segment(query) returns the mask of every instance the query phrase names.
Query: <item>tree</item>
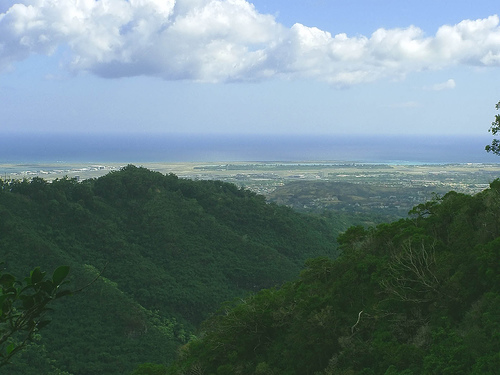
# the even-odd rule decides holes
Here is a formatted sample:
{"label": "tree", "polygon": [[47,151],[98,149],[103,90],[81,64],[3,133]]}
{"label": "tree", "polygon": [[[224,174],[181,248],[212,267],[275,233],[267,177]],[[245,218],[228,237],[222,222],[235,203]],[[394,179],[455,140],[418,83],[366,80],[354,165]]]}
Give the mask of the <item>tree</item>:
{"label": "tree", "polygon": [[149,363],[145,363],[138,366],[130,375],[165,375],[167,370],[167,369],[164,365],[158,364]]}
{"label": "tree", "polygon": [[398,299],[402,301],[420,303],[427,302],[437,297],[440,282],[435,273],[436,265],[434,243],[429,245],[422,240],[420,244],[414,243],[409,238],[394,255],[389,263],[387,272],[388,278],[383,280],[381,283],[388,293],[392,294]]}
{"label": "tree", "polygon": [[[500,156],[500,140],[498,139],[493,139],[491,145],[489,145],[485,146],[485,150],[488,152],[492,152],[495,154]],[[495,121],[493,121],[489,130],[494,136],[498,133],[500,132],[500,114],[495,115]],[[500,110],[500,100],[495,106],[497,110]]]}
{"label": "tree", "polygon": [[48,324],[50,320],[45,319],[45,313],[50,309],[46,306],[54,300],[73,293],[67,289],[61,290],[62,286],[69,282],[65,280],[69,272],[69,266],[60,266],[53,273],[51,278],[46,278],[46,272],[42,272],[39,267],[32,270],[30,276],[21,281],[16,279],[13,275],[0,272],[0,367],[9,363],[10,358],[24,348],[33,338],[34,333]]}

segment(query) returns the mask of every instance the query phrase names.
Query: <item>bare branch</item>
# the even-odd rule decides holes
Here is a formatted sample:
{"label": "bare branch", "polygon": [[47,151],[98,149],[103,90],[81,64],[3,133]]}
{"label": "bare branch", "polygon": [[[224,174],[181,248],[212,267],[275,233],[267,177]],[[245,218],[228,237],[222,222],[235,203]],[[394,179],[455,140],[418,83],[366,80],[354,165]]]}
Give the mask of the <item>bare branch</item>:
{"label": "bare branch", "polygon": [[358,315],[358,317],[357,321],[351,328],[351,332],[353,335],[355,327],[359,324],[363,310],[361,310]]}
{"label": "bare branch", "polygon": [[420,246],[415,247],[409,238],[402,246],[399,252],[393,255],[392,260],[388,266],[389,272],[389,278],[380,283],[388,292],[394,295],[399,299],[404,301],[419,302],[425,302],[430,300],[427,296],[430,292],[435,295],[439,294],[439,280],[433,270],[436,264],[435,257],[434,244],[430,245],[430,249],[422,240]]}
{"label": "bare branch", "polygon": [[94,279],[84,286],[76,290],[72,291],[72,294],[75,294],[81,292],[86,289],[93,284],[101,277],[109,263],[110,262],[107,262],[102,269]]}

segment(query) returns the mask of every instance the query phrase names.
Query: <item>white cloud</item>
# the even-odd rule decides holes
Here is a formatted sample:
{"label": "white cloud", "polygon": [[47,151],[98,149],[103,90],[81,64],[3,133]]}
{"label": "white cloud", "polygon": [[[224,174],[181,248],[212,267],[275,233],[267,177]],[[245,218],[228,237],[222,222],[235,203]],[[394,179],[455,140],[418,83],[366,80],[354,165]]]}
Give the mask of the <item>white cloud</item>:
{"label": "white cloud", "polygon": [[424,87],[424,89],[429,90],[436,91],[440,91],[454,89],[456,86],[456,84],[454,80],[452,79],[450,79],[445,82],[432,85],[433,86]]}
{"label": "white cloud", "polygon": [[[478,66],[500,66],[500,36],[499,17],[495,15],[485,19],[463,21],[456,25],[447,25],[440,27],[435,36],[426,36],[419,27],[412,26],[402,29],[378,29],[370,36],[349,37],[345,34],[334,35],[314,27],[307,27],[298,23],[288,29],[276,22],[273,16],[260,13],[246,0],[24,0],[7,0],[0,9],[0,70],[33,54],[51,55],[60,47],[69,48],[71,55],[70,69],[88,71],[103,77],[121,77],[141,75],[151,75],[170,80],[183,79],[207,82],[220,82],[244,80],[260,80],[272,77],[309,78],[326,81],[338,86],[347,86],[389,77],[400,78],[411,72],[428,69],[438,69],[459,64]],[[452,88],[449,80],[444,88]]]}

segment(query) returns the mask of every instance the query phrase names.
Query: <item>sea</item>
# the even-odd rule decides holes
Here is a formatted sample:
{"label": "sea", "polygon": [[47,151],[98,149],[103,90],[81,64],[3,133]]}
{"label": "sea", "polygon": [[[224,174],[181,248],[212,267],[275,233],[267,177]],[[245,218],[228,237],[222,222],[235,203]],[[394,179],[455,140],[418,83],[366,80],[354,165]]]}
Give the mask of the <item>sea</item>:
{"label": "sea", "polygon": [[135,163],[158,162],[172,163],[183,162],[231,162],[244,161],[265,162],[270,161],[293,162],[330,162],[335,161],[344,162],[400,164],[500,163],[500,157],[487,153],[484,149],[485,145],[491,143],[491,137],[485,136],[445,135],[268,135],[214,134],[19,134],[0,134],[0,164],[73,163]]}

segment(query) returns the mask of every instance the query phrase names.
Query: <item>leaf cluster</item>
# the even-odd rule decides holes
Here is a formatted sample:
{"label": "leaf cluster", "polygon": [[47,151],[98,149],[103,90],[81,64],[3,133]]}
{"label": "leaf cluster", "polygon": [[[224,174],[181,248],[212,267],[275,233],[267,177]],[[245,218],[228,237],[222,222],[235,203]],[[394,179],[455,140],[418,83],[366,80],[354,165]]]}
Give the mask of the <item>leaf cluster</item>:
{"label": "leaf cluster", "polygon": [[[493,138],[491,145],[488,145],[484,147],[487,152],[491,152],[497,155],[500,155],[500,140],[495,138],[494,140]],[[500,115],[495,115],[495,119],[492,123],[490,128],[489,131],[493,136],[498,135],[496,134],[500,132]],[[495,108],[500,111],[500,101],[496,104]]]}
{"label": "leaf cluster", "polygon": [[71,290],[61,288],[68,283],[67,278],[69,271],[69,266],[60,266],[53,273],[51,278],[46,278],[46,272],[42,272],[39,267],[32,270],[29,276],[22,280],[18,280],[12,275],[8,273],[0,273],[0,367],[8,364],[12,356],[22,350],[33,337],[36,332],[51,322],[44,317],[49,309],[47,305],[57,299],[71,294]]}

